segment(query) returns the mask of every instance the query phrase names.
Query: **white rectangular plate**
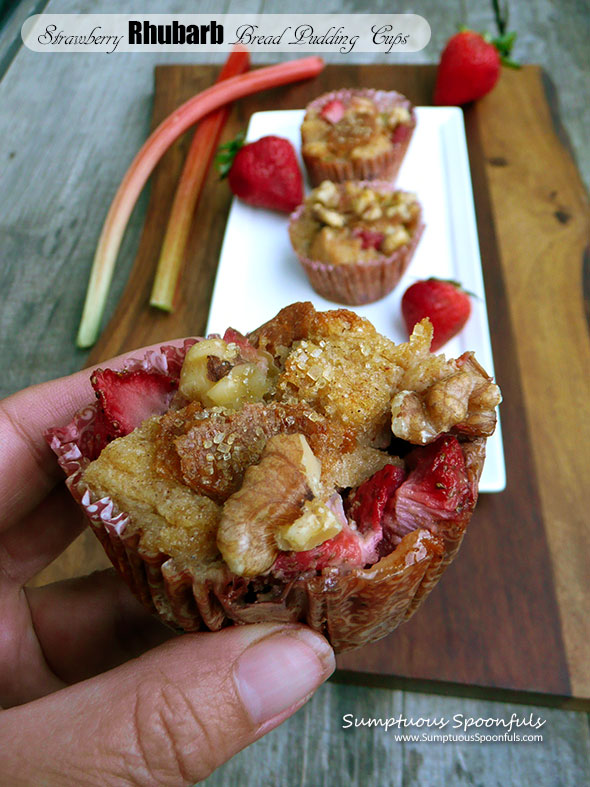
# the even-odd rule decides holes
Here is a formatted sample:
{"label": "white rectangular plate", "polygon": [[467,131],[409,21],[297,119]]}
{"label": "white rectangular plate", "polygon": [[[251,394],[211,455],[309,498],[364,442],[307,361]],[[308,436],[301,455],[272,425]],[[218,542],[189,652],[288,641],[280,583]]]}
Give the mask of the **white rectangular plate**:
{"label": "white rectangular plate", "polygon": [[[373,323],[377,330],[397,342],[407,341],[407,337],[400,310],[401,296],[414,281],[432,276],[458,281],[477,297],[472,299],[472,313],[465,328],[443,348],[447,356],[456,357],[467,350],[474,350],[479,361],[490,374],[494,373],[467,149],[462,111],[457,108],[417,107],[417,126],[397,180],[397,187],[416,193],[422,205],[426,228],[409,268],[392,293],[376,303],[352,309]],[[288,219],[286,215],[252,207],[234,198],[229,214],[206,331],[222,333],[228,325],[246,333],[269,319],[290,302],[309,300],[318,309],[338,308],[335,304],[324,299],[312,289],[291,247],[287,231]],[[256,113],[251,118],[246,139],[252,141],[271,133],[289,139],[298,152],[300,147],[299,129],[304,115],[303,110],[282,110]],[[500,424],[487,445],[487,457],[480,484],[481,492],[499,492],[505,488],[505,468]]]}

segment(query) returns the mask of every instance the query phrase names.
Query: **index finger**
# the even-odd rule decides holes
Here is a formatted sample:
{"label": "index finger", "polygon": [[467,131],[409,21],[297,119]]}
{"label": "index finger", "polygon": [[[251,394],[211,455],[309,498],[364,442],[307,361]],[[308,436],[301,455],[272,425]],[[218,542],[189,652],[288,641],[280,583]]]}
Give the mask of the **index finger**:
{"label": "index finger", "polygon": [[130,357],[141,357],[147,350],[159,348],[163,343],[181,347],[183,340],[179,339],[138,349],[68,376],[30,387],[0,401],[0,531],[8,528],[39,504],[63,475],[54,455],[45,442],[44,433],[51,427],[63,425],[70,421],[76,411],[94,400],[94,393],[90,383],[91,372],[99,366],[117,366]]}

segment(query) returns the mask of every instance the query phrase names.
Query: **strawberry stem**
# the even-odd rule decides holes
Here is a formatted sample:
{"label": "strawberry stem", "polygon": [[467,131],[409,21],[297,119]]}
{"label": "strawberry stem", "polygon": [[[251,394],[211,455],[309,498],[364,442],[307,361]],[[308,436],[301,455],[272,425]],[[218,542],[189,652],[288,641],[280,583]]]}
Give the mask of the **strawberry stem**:
{"label": "strawberry stem", "polygon": [[[177,188],[161,250],[150,300],[150,305],[169,312],[173,311],[174,297],[183,262],[193,216],[220,134],[229,114],[230,104],[205,117],[196,129]],[[250,62],[248,52],[236,47],[230,54],[218,77],[217,83],[243,73],[249,69]]]}
{"label": "strawberry stem", "polygon": [[508,23],[509,11],[508,0],[505,0],[503,9],[500,9],[499,0],[492,0],[493,9],[499,36],[501,37],[505,35]]}
{"label": "strawberry stem", "polygon": [[497,28],[498,32],[498,36],[491,41],[498,51],[500,56],[501,63],[506,66],[517,69],[521,67],[519,63],[513,60],[510,56],[517,36],[517,32],[507,32],[509,16],[509,7],[508,0],[505,0],[502,9],[498,0],[492,0],[492,4]]}

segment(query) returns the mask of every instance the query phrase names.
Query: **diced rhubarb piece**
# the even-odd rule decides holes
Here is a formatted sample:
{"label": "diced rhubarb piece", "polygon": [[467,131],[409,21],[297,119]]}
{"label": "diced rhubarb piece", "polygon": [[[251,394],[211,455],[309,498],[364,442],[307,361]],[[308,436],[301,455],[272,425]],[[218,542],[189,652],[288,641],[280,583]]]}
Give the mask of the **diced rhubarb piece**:
{"label": "diced rhubarb piece", "polygon": [[353,236],[360,238],[362,249],[373,248],[378,249],[383,241],[385,237],[384,233],[366,228],[355,228],[352,233]]}
{"label": "diced rhubarb piece", "polygon": [[114,438],[129,434],[146,419],[156,414],[161,415],[169,409],[171,399],[178,385],[177,381],[167,375],[142,369],[133,371],[126,370],[119,372],[108,369],[97,369],[91,377],[91,383],[95,391],[106,423],[105,427]]}
{"label": "diced rhubarb piece", "polygon": [[344,104],[339,99],[334,99],[326,104],[322,109],[320,113],[321,117],[331,123],[336,123],[340,121],[344,115],[345,109]]}
{"label": "diced rhubarb piece", "polygon": [[[216,150],[221,132],[231,109],[231,105],[227,105],[203,118],[197,127],[186,159],[173,202],[163,243],[150,299],[150,304],[167,311],[173,311],[174,298],[185,254],[186,246],[195,211],[211,161]],[[217,83],[243,73],[249,69],[250,61],[249,54],[244,48],[235,47],[217,77]]]}
{"label": "diced rhubarb piece", "polygon": [[395,127],[391,137],[393,143],[401,143],[405,141],[410,133],[410,126],[400,123]]}
{"label": "diced rhubarb piece", "polygon": [[365,533],[371,530],[381,532],[383,516],[387,505],[405,479],[406,475],[403,469],[395,465],[390,464],[381,469],[350,494],[347,500],[346,512],[349,518],[355,522],[360,532]]}
{"label": "diced rhubarb piece", "polygon": [[444,435],[429,445],[414,449],[405,459],[411,471],[407,479],[397,492],[395,500],[395,522],[393,526],[398,537],[403,537],[406,533],[424,526],[436,535],[441,520],[457,519],[465,509],[473,504],[474,488],[468,477],[464,455],[458,440],[454,436]]}
{"label": "diced rhubarb piece", "polygon": [[118,252],[127,223],[142,189],[159,160],[172,143],[189,128],[204,117],[228,103],[261,90],[312,77],[323,69],[325,63],[320,57],[312,56],[267,67],[220,82],[193,97],[179,107],[160,124],[144,144],[131,164],[114,198],[106,218],[95,255],[77,339],[78,347],[90,347],[96,340]]}

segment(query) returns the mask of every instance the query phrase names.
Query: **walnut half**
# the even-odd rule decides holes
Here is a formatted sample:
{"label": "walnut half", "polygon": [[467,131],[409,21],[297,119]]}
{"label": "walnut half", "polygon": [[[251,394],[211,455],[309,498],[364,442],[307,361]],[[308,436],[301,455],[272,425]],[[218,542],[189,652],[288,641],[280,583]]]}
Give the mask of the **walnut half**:
{"label": "walnut half", "polygon": [[422,392],[404,390],[396,394],[392,401],[392,431],[395,436],[416,444],[424,445],[431,442],[445,431],[472,437],[488,436],[493,433],[496,422],[495,408],[501,401],[500,391],[477,362],[471,353],[466,353],[456,361],[458,371],[439,380]]}
{"label": "walnut half", "polygon": [[312,452],[303,434],[279,434],[268,440],[259,463],[248,468],[244,476],[242,487],[229,498],[224,505],[217,535],[218,547],[227,565],[233,573],[248,577],[256,576],[267,571],[271,567],[279,552],[276,540],[277,533],[283,528],[290,525],[301,516],[305,501],[313,498],[319,489],[321,465]]}

